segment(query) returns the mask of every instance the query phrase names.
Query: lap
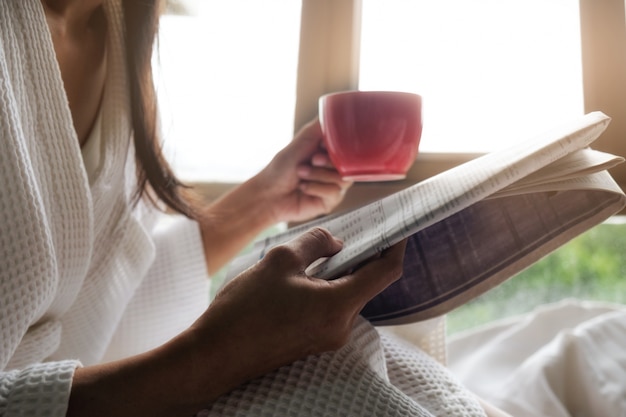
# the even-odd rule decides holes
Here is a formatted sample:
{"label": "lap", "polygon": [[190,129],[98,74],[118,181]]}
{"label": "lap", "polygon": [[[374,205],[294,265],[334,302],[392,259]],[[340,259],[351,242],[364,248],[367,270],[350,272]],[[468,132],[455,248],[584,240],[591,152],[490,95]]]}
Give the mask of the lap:
{"label": "lap", "polygon": [[355,326],[351,339],[348,344],[338,351],[308,357],[245,384],[219,399],[207,409],[199,413],[197,417],[218,416],[325,416],[362,416],[366,415],[387,416],[481,416],[485,415],[474,396],[462,387],[443,366],[415,347],[389,334],[381,334],[365,320],[359,320]]}

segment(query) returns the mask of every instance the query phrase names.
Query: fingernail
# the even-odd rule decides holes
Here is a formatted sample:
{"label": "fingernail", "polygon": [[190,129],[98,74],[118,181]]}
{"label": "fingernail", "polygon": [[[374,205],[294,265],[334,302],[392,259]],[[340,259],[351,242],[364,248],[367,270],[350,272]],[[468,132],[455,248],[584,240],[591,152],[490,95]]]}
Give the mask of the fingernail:
{"label": "fingernail", "polygon": [[306,178],[307,177],[310,175],[311,169],[309,166],[304,165],[299,167],[298,166],[297,172],[298,176]]}
{"label": "fingernail", "polygon": [[327,162],[327,158],[324,156],[320,154],[315,154],[317,155],[314,155],[311,162],[312,162],[312,165],[320,167],[326,166]]}

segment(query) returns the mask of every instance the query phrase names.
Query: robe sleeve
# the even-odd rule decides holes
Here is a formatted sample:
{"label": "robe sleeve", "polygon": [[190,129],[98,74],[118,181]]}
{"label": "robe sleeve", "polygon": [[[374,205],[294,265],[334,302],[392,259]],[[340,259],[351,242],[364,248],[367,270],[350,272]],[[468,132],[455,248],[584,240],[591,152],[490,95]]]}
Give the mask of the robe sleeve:
{"label": "robe sleeve", "polygon": [[77,361],[65,360],[66,361],[51,362],[34,364],[19,370],[0,372],[0,415],[8,417],[17,416],[42,417],[65,417],[66,415],[74,370],[81,364]]}
{"label": "robe sleeve", "polygon": [[105,356],[104,361],[111,360],[143,352],[162,344],[187,328],[204,312],[208,305],[210,285],[199,227],[197,223],[182,216],[161,215],[152,234],[156,250],[155,260],[127,308]]}

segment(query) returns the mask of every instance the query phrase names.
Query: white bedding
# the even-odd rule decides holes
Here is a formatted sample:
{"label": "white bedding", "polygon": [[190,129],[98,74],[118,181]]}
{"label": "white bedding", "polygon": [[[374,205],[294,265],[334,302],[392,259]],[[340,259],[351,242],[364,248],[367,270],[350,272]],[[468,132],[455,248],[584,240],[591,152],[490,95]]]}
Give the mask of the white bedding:
{"label": "white bedding", "polygon": [[556,304],[547,305],[525,315],[503,320],[450,338],[447,348],[447,369],[427,355],[417,345],[423,345],[425,335],[437,333],[439,320],[396,328],[381,328],[377,333],[364,319],[358,322],[350,344],[337,352],[311,357],[246,384],[219,399],[210,409],[202,411],[198,416],[228,415],[247,416],[306,415],[385,416],[484,416],[472,394],[476,394],[514,417],[626,417],[626,306],[567,300]]}
{"label": "white bedding", "polygon": [[571,300],[566,300],[560,303],[544,306],[523,316],[503,320],[487,326],[452,337],[448,345],[448,367],[473,392],[516,417],[603,417],[626,416],[626,307],[621,305]]}

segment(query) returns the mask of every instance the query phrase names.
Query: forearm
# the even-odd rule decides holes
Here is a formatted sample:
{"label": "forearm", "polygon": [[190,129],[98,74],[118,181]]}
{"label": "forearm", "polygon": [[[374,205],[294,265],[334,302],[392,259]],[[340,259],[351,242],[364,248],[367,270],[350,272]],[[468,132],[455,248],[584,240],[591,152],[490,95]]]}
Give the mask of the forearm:
{"label": "forearm", "polygon": [[67,416],[72,417],[88,416],[93,417],[157,416],[180,415],[193,415],[193,410],[186,410],[184,404],[190,402],[180,390],[178,371],[164,358],[160,358],[153,352],[114,362],[76,369],[74,377]]}
{"label": "forearm", "polygon": [[112,417],[173,416],[193,415],[242,383],[309,355],[339,349],[349,338],[355,319],[367,301],[400,277],[405,245],[400,243],[364,265],[352,274],[330,281],[305,277],[301,273],[316,259],[335,255],[342,247],[342,243],[318,227],[270,251],[263,260],[226,285],[203,314],[185,331],[160,347],[143,354],[107,364],[78,369],[73,380],[68,416]]}
{"label": "forearm", "polygon": [[117,361],[83,368],[79,368],[75,371],[67,417],[83,416],[98,417],[157,417],[193,415],[223,394],[245,380],[245,376],[237,374],[237,367],[227,350],[219,348],[229,342],[216,343],[207,345],[205,336],[200,344],[187,332],[164,345],[146,353]]}
{"label": "forearm", "polygon": [[215,273],[242,250],[249,243],[263,231],[277,222],[273,210],[273,202],[268,190],[264,189],[263,182],[254,177],[227,193],[218,200],[206,208],[200,219],[200,225],[209,274]]}

